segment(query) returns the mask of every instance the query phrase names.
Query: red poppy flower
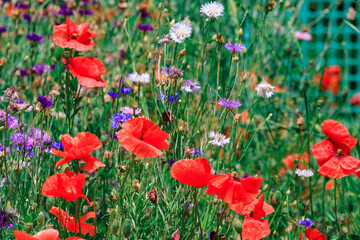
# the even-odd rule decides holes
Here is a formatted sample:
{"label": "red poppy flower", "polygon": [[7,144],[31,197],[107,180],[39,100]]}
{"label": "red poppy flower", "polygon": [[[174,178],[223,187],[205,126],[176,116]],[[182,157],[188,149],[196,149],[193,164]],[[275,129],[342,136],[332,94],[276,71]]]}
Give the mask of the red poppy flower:
{"label": "red poppy flower", "polygon": [[[288,168],[293,170],[295,167],[295,161],[299,161],[298,164],[298,168],[304,169],[306,167],[305,164],[309,162],[309,154],[307,153],[305,153],[301,156],[301,158],[299,153],[295,153],[297,154],[288,155],[286,158],[282,159],[283,164],[288,167]],[[299,159],[299,158],[300,156],[300,160]]]}
{"label": "red poppy flower", "polygon": [[77,175],[73,172],[67,172],[65,173],[61,173],[53,175],[47,178],[43,186],[42,190],[42,194],[47,197],[60,197],[68,201],[73,201],[80,198],[85,198],[91,207],[91,204],[88,198],[87,198],[82,190],[85,182],[85,176],[81,173]]}
{"label": "red poppy flower", "polygon": [[[268,222],[266,219],[259,219],[269,214],[274,212],[274,209],[268,204],[264,205],[264,193],[256,200],[254,200],[252,204],[248,204],[250,205],[247,212],[245,213],[246,217],[244,218],[243,225],[243,229],[241,234],[242,238],[249,240],[255,240],[264,238],[270,234],[270,230]],[[241,212],[245,210],[243,208]]]}
{"label": "red poppy flower", "polygon": [[75,218],[64,211],[60,209],[60,220],[59,217],[59,208],[55,207],[52,207],[49,212],[56,216],[59,220],[59,225],[60,223],[62,227],[66,227],[67,230],[71,232],[75,233],[75,224],[76,226],[76,232],[80,232],[80,229],[83,235],[89,234],[93,236],[95,232],[95,227],[89,224],[85,223],[86,220],[90,218],[95,218],[95,214],[94,212],[90,212],[88,213],[84,216],[80,217],[80,225],[78,220],[76,224],[75,223]]}
{"label": "red poppy flower", "polygon": [[171,168],[170,175],[175,179],[184,184],[192,186],[197,188],[201,188],[207,185],[210,180],[216,176],[211,172],[211,168],[208,162],[205,158],[200,158],[194,160],[190,159],[186,159],[180,160],[174,163]]}
{"label": "red poppy flower", "polygon": [[[263,195],[261,195],[259,199],[255,199],[251,202],[247,204],[240,203],[236,204],[229,204],[229,208],[233,210],[237,213],[241,215],[248,215],[249,213],[249,211],[251,211],[255,209],[256,204],[261,203],[261,201],[263,201]],[[265,216],[270,214],[274,212],[274,208],[270,205],[265,202],[262,203],[263,204],[262,209],[265,214]]]}
{"label": "red poppy flower", "polygon": [[85,163],[84,170],[90,172],[94,171],[100,167],[104,168],[106,166],[96,158],[90,155],[89,154],[95,150],[99,149],[101,147],[101,143],[97,136],[88,132],[83,132],[78,134],[73,138],[67,134],[62,135],[62,141],[64,148],[65,152],[59,151],[53,148],[52,151],[56,156],[64,157],[56,163],[56,168],[62,165],[66,164],[70,161],[74,159],[82,159]]}
{"label": "red poppy flower", "polygon": [[341,178],[349,175],[355,172],[358,166],[360,166],[360,161],[350,156],[350,150],[357,144],[357,140],[351,136],[347,129],[340,123],[334,120],[325,120],[321,125],[322,129],[324,133],[328,138],[316,144],[312,147],[311,152],[316,159],[320,167],[318,171],[321,175],[326,176],[330,178]]}
{"label": "red poppy flower", "polygon": [[47,229],[42,231],[41,231],[32,236],[28,234],[25,232],[17,230],[14,231],[15,240],[60,240],[58,231],[54,229]]}
{"label": "red poppy flower", "polygon": [[231,174],[220,174],[215,177],[209,181],[207,190],[205,191],[210,195],[214,194],[216,195],[225,202],[231,204],[236,204],[241,203],[245,204],[249,203],[255,199],[260,193],[260,188],[262,184],[263,179],[261,177],[257,178],[253,177],[242,178],[240,179],[236,177],[234,178],[231,177]]}
{"label": "red poppy flower", "polygon": [[[341,71],[341,67],[338,65],[334,65],[332,66],[327,66],[324,71],[324,73],[322,77],[321,86],[321,90],[326,91],[330,91],[335,95],[337,95],[340,89]],[[319,83],[321,79],[321,74],[318,74],[316,78]]]}
{"label": "red poppy flower", "polygon": [[[68,64],[71,74],[76,77],[80,85],[90,88],[98,87],[102,87],[106,88],[108,86],[105,82],[105,80],[100,78],[100,74],[101,75],[105,74],[106,70],[104,66],[100,60],[94,57],[75,57],[69,59],[69,64]],[[66,66],[66,61],[64,58],[63,62]]]}
{"label": "red poppy flower", "polygon": [[130,120],[129,120],[122,124],[122,130],[116,132],[118,140],[123,147],[127,150],[138,156],[146,158],[153,158],[162,155],[162,152],[159,150],[168,150],[169,145],[166,139],[170,136],[164,131],[163,131],[153,122],[144,118],[135,118]]}
{"label": "red poppy flower", "polygon": [[360,107],[360,92],[359,92],[355,94],[350,98],[350,103],[352,106],[356,106]]}
{"label": "red poppy flower", "polygon": [[[306,236],[308,240],[326,240],[326,238],[321,232],[316,229],[312,228],[307,228],[305,233],[305,237]],[[302,235],[300,235],[300,239],[302,239]]]}
{"label": "red poppy flower", "polygon": [[77,25],[70,19],[66,17],[66,24],[57,25],[53,26],[53,32],[54,30],[53,39],[54,43],[58,46],[62,48],[69,48],[74,49],[78,51],[88,51],[94,47],[94,41],[89,37],[96,37],[96,34],[88,29],[91,23],[89,22],[83,24]]}

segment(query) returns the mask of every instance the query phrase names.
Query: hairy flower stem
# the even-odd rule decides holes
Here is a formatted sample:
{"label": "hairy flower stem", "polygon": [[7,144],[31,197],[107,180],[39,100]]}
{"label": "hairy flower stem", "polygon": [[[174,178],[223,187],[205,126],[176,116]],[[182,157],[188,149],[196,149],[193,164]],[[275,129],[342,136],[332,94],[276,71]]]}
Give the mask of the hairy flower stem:
{"label": "hairy flower stem", "polygon": [[202,238],[201,236],[202,240],[204,238],[203,233],[202,227],[201,224],[201,217],[199,211],[198,203],[197,198],[197,190],[195,187],[195,193],[193,194],[194,202],[196,210],[196,214],[198,218],[200,231]]}
{"label": "hairy flower stem", "polygon": [[[219,219],[218,218],[217,226],[214,239],[219,239],[217,238],[219,235],[219,233],[218,233],[220,225],[224,216],[226,211],[226,207],[227,205],[228,204],[224,203],[221,215]],[[221,211],[221,208],[220,209]]]}
{"label": "hairy flower stem", "polygon": [[127,171],[123,181],[119,190],[119,192],[122,190],[124,186],[128,176],[132,168],[134,161],[135,163],[135,156],[136,158],[135,154],[130,165],[128,171]]}
{"label": "hairy flower stem", "polygon": [[[99,179],[99,171],[100,173],[99,169],[96,174],[95,186],[94,191],[94,197],[93,208],[96,215],[97,208],[96,210],[96,195]],[[96,217],[95,215],[94,222],[94,226],[96,230]],[[96,232],[95,230],[94,236],[94,240],[96,240]]]}
{"label": "hairy flower stem", "polygon": [[337,179],[334,179],[335,183],[334,201],[334,208],[335,218],[337,230],[338,230],[340,234],[340,230],[341,232],[339,225],[337,213],[337,186],[338,188],[337,183]]}
{"label": "hairy flower stem", "polygon": [[66,112],[66,116],[68,127],[68,134],[72,135],[71,134],[71,124],[70,107],[70,76],[69,63],[69,59],[70,59],[72,54],[72,50],[71,50],[68,56],[64,56],[66,57],[66,65],[67,69],[66,76]]}

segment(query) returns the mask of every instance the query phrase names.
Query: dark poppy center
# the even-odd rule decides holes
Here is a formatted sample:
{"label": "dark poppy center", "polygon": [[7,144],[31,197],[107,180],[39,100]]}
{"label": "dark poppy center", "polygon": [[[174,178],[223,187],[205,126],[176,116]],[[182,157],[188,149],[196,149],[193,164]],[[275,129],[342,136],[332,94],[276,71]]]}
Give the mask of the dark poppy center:
{"label": "dark poppy center", "polygon": [[240,181],[240,178],[236,176],[235,175],[232,179],[239,181]]}
{"label": "dark poppy center", "polygon": [[78,35],[77,33],[73,33],[71,37],[72,39],[76,40],[76,39]]}

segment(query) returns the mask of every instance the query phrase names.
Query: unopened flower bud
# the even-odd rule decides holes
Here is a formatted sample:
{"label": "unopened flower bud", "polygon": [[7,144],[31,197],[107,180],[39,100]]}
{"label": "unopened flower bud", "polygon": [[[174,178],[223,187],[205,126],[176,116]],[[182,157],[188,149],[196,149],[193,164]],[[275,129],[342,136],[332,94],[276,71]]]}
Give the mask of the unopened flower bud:
{"label": "unopened flower bud", "polygon": [[55,199],[51,197],[50,197],[46,199],[46,206],[47,210],[49,210],[53,207],[55,203]]}
{"label": "unopened flower bud", "polygon": [[234,219],[233,226],[236,232],[240,234],[242,231],[242,222],[238,219]]}
{"label": "unopened flower bud", "polygon": [[45,218],[43,212],[40,212],[38,216],[38,222],[37,220],[38,225],[42,225],[43,221],[44,223]]}
{"label": "unopened flower bud", "polygon": [[130,236],[132,227],[131,222],[129,219],[125,219],[124,224],[123,222],[122,232],[124,237],[127,238]]}
{"label": "unopened flower bud", "polygon": [[281,202],[281,193],[280,191],[276,191],[273,196],[272,199],[272,204],[277,205]]}
{"label": "unopened flower bud", "polygon": [[241,37],[243,36],[243,29],[241,27],[238,31],[238,36]]}
{"label": "unopened flower bud", "polygon": [[114,220],[111,226],[111,233],[114,235],[116,235],[120,227],[120,224],[118,220]]}
{"label": "unopened flower bud", "polygon": [[25,223],[25,231],[26,233],[30,233],[32,231],[33,227],[33,223]]}

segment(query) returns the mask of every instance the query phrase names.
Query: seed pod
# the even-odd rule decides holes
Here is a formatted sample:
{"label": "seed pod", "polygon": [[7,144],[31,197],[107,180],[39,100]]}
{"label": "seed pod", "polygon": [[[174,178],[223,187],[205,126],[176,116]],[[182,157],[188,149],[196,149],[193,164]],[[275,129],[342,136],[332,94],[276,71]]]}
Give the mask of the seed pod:
{"label": "seed pod", "polygon": [[281,202],[281,192],[277,190],[273,196],[272,199],[272,204],[277,205]]}
{"label": "seed pod", "polygon": [[25,223],[25,229],[26,233],[30,233],[32,231],[33,227],[33,223]]}
{"label": "seed pod", "polygon": [[111,233],[114,235],[116,235],[120,227],[120,224],[118,220],[114,220],[111,226]]}
{"label": "seed pod", "polygon": [[45,218],[43,212],[40,212],[38,216],[38,222],[37,220],[38,225],[40,225],[44,222]]}
{"label": "seed pod", "polygon": [[347,234],[349,232],[347,227],[345,226],[343,226],[342,229],[341,229],[344,234]]}
{"label": "seed pod", "polygon": [[82,209],[83,216],[84,215],[86,215],[89,211],[89,206],[88,205],[84,205]]}
{"label": "seed pod", "polygon": [[55,199],[51,197],[50,197],[46,199],[46,207],[48,211],[53,207],[55,203]]}
{"label": "seed pod", "polygon": [[129,219],[125,219],[124,224],[123,222],[122,232],[125,238],[128,238],[130,236],[131,232],[131,227],[132,229],[131,222]]}
{"label": "seed pod", "polygon": [[236,232],[240,234],[242,231],[242,224],[240,220],[238,219],[234,219],[233,226],[236,231]]}

